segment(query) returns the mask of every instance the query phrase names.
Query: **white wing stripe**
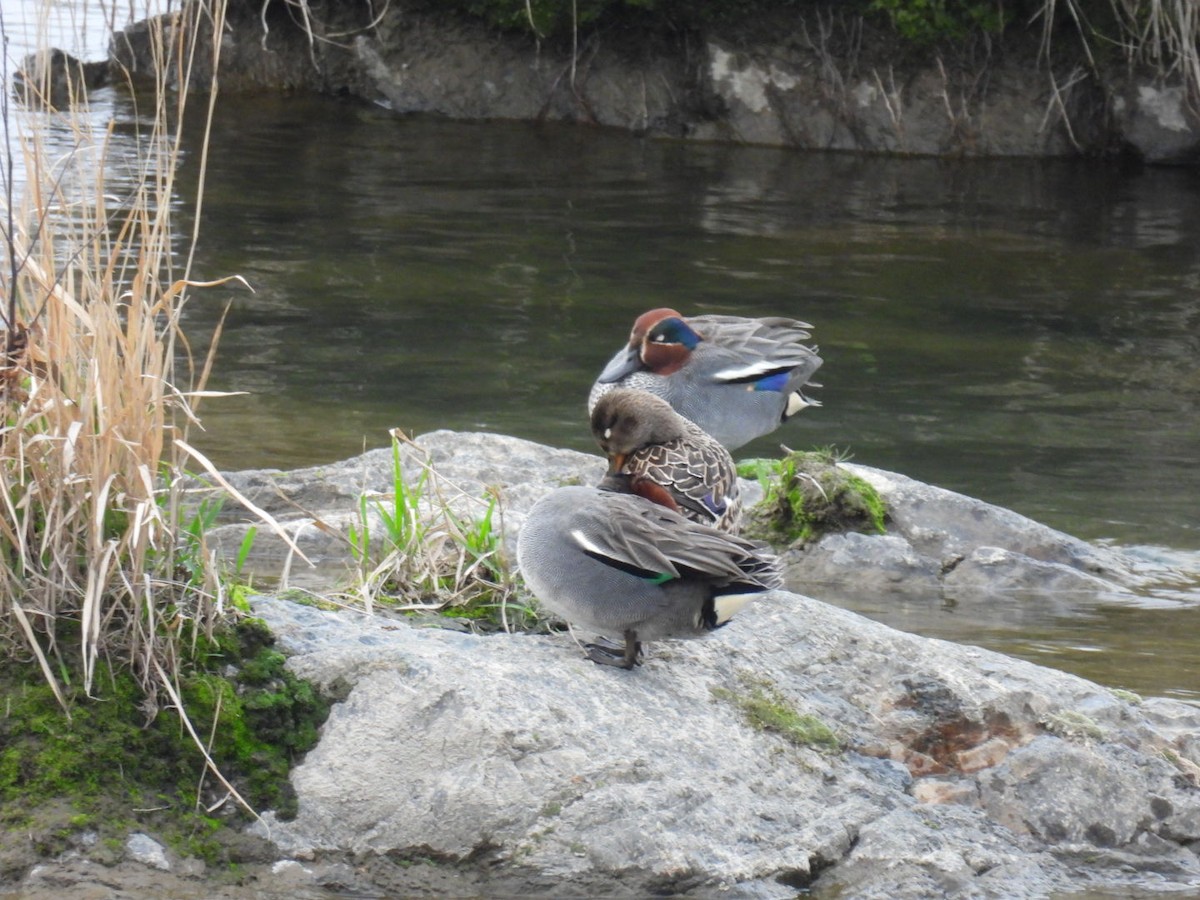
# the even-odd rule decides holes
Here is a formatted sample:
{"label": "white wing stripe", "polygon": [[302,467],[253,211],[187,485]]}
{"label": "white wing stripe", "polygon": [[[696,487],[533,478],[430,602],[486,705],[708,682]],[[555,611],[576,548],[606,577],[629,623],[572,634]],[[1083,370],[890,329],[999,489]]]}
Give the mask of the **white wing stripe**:
{"label": "white wing stripe", "polygon": [[764,360],[760,360],[744,367],[724,369],[714,373],[714,379],[721,381],[731,381],[746,378],[750,378],[769,373],[779,368],[778,363],[774,363]]}

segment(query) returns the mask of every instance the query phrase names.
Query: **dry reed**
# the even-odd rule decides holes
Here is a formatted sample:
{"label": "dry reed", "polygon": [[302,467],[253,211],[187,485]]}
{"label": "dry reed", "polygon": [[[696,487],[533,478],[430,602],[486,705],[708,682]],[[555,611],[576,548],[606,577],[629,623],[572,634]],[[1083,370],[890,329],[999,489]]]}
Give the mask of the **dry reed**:
{"label": "dry reed", "polygon": [[[1084,0],[1043,0],[1036,16],[1041,18],[1043,29],[1043,55],[1050,56],[1053,29],[1058,19],[1060,4],[1078,35],[1090,64],[1095,69],[1097,51],[1106,46],[1116,48],[1129,66],[1143,65],[1160,80],[1178,79],[1194,107],[1200,106],[1200,5],[1194,0],[1108,0],[1106,10],[1100,2]],[[1112,27],[1101,27],[1097,21],[1110,17],[1113,21]]]}
{"label": "dry reed", "polygon": [[[188,537],[183,489],[186,455],[185,436],[210,365],[195,365],[180,325],[190,289],[188,242],[173,231],[171,213],[181,149],[180,127],[186,108],[193,61],[202,53],[217,61],[225,0],[187,5],[153,33],[154,84],[138,96],[137,171],[126,173],[120,196],[113,196],[106,175],[112,128],[97,127],[84,92],[67,79],[68,102],[55,110],[20,112],[9,107],[9,86],[4,84],[3,115],[6,159],[0,289],[3,293],[0,359],[0,653],[35,662],[65,707],[63,684],[92,694],[99,660],[131,669],[153,695],[157,681],[173,676],[199,637],[209,635],[228,612],[202,538]],[[28,86],[48,99],[56,89],[49,68]],[[13,184],[14,157],[22,161],[24,189]],[[184,554],[202,563],[185,567]]]}

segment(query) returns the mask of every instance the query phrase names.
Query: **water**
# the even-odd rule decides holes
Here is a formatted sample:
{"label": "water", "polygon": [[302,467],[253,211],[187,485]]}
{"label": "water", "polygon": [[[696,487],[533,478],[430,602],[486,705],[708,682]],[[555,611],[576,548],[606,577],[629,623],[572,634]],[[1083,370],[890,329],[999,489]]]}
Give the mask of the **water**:
{"label": "water", "polygon": [[1194,500],[1200,495],[1200,369],[1199,235],[1200,183],[1192,171],[1147,171],[1125,175],[1080,163],[903,161],[645,141],[597,130],[404,119],[350,105],[296,99],[224,102],[214,134],[200,251],[201,277],[241,273],[256,289],[198,298],[194,319],[200,327],[232,298],[217,383],[255,393],[208,411],[208,447],[225,465],[299,465],[351,454],[386,441],[385,429],[480,428],[591,450],[581,407],[591,380],[625,336],[636,313],[651,307],[797,316],[814,323],[824,358],[822,408],[745,451],[772,453],[779,443],[838,446],[858,459],[1004,504],[1086,538],[1200,549]]}
{"label": "water", "polygon": [[[486,429],[591,451],[583,404],[591,381],[645,308],[793,315],[813,322],[823,357],[821,407],[742,451],[746,456],[830,444],[856,459],[1007,506],[1083,538],[1139,547],[1200,571],[1200,412],[1200,174],[1189,170],[1127,170],[1081,162],[905,160],[652,141],[598,129],[402,118],[359,104],[301,97],[223,98],[213,132],[194,278],[241,275],[252,285],[194,291],[185,313],[188,333],[201,348],[230,304],[211,387],[247,393],[202,405],[205,432],[192,438],[222,468],[302,466],[344,458],[387,442],[387,430]],[[981,644],[1135,691],[1200,697],[1200,611],[1189,605],[1047,607],[1013,601],[1012,608],[864,597],[837,601],[903,629]],[[180,178],[178,232],[189,232],[199,174],[199,132],[194,122]],[[122,95],[107,91],[96,115],[116,119],[116,136],[129,135],[133,109]]]}
{"label": "water", "polygon": [[[795,153],[758,148],[654,142],[596,129],[400,118],[360,105],[302,98],[225,99],[213,133],[197,277],[241,274],[255,287],[196,294],[190,324],[202,334],[231,301],[213,387],[250,392],[206,407],[202,446],[224,467],[307,465],[345,457],[386,442],[386,429],[481,428],[592,451],[583,409],[588,387],[640,311],[653,307],[797,316],[813,323],[823,356],[821,408],[743,450],[746,455],[776,453],[780,441],[798,447],[834,445],[855,459],[996,502],[1087,539],[1141,546],[1196,569],[1200,376],[1200,191],[1194,172],[1024,161],[965,163]],[[1200,693],[1200,673],[1191,651],[1200,626],[1196,609],[1046,608],[915,604],[884,598],[840,598],[841,602],[902,628],[989,646],[1134,690],[1190,696]]]}

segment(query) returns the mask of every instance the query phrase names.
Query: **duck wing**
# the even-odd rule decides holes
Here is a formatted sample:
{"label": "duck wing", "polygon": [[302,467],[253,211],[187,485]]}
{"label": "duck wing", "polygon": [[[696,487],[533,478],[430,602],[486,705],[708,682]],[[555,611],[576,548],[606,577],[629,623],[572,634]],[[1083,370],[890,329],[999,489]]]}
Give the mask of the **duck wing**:
{"label": "duck wing", "polygon": [[704,340],[694,353],[707,357],[705,367],[714,381],[730,384],[759,384],[764,381],[779,381],[763,387],[775,390],[793,389],[807,382],[823,361],[814,348],[803,343],[811,337],[810,324],[797,320],[779,317],[751,319],[725,315],[703,315],[688,320]]}
{"label": "duck wing", "polygon": [[[666,489],[684,513],[707,524],[720,522],[730,515],[730,507],[738,505],[738,490],[736,470],[732,459],[726,449],[690,422],[689,434],[685,438],[645,447],[635,453],[627,463],[636,478],[650,480]],[[736,521],[736,511],[730,518]]]}
{"label": "duck wing", "polygon": [[585,555],[618,569],[660,583],[684,577],[700,578],[720,587],[742,585],[752,590],[768,590],[782,586],[783,581],[777,558],[766,546],[719,531],[709,526],[692,521],[673,511],[636,496],[620,494],[606,494],[600,502],[576,511],[569,537]]}

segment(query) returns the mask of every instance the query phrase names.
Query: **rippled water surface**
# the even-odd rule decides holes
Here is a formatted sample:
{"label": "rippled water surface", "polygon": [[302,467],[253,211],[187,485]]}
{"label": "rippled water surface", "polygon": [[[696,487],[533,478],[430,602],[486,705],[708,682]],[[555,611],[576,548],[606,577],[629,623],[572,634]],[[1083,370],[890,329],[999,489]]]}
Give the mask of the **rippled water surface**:
{"label": "rippled water surface", "polygon": [[[821,406],[741,453],[774,454],[779,446],[833,446],[861,461],[998,503],[1081,537],[1127,545],[1200,571],[1200,175],[1190,170],[1129,169],[1079,162],[906,160],[653,141],[599,129],[395,117],[387,111],[329,99],[222,97],[212,134],[194,277],[243,276],[252,287],[194,291],[186,312],[189,335],[202,347],[229,303],[211,387],[247,393],[203,405],[205,433],[194,438],[221,468],[292,467],[341,459],[387,442],[387,430],[484,429],[592,451],[583,405],[592,378],[624,339],[635,315],[651,307],[800,317],[812,323],[823,357]],[[853,598],[839,601],[902,628],[989,646],[1133,690],[1200,697],[1200,611],[1186,603],[1094,607],[942,603]],[[190,230],[201,167],[199,129],[193,124],[177,197],[181,234]],[[115,165],[131,140],[132,106],[124,96],[101,90],[94,103],[98,123],[114,120]]]}
{"label": "rippled water surface", "polygon": [[360,106],[297,99],[225,101],[213,136],[197,276],[241,273],[256,290],[199,294],[191,313],[200,327],[232,300],[216,381],[254,394],[210,407],[208,446],[225,465],[292,465],[324,461],[383,443],[385,428],[486,428],[590,450],[582,409],[588,385],[642,310],[649,308],[793,315],[812,322],[824,357],[822,407],[745,452],[771,452],[779,445],[835,445],[862,461],[987,498],[1086,537],[1200,550],[1195,502],[1200,496],[1200,176],[1184,170],[1126,172],[1079,163],[902,161],[652,141],[596,130],[403,119]]}
{"label": "rippled water surface", "polygon": [[[1200,547],[1200,366],[1200,176],[1187,170],[1127,170],[1080,162],[904,160],[650,141],[606,130],[409,118],[334,100],[225,98],[213,133],[197,277],[241,273],[255,289],[197,294],[190,315],[200,332],[231,302],[214,386],[251,392],[207,407],[204,445],[223,467],[304,465],[345,457],[385,442],[387,427],[485,429],[591,451],[583,407],[589,384],[642,310],[653,308],[797,316],[813,323],[823,356],[821,407],[743,450],[746,455],[773,453],[779,446],[836,446],[854,459],[999,503],[1081,537],[1132,545],[1196,570]],[[1198,694],[1200,613],[1184,604],[1097,608],[927,604],[860,598],[841,601],[901,628],[975,642],[1137,690]]]}

